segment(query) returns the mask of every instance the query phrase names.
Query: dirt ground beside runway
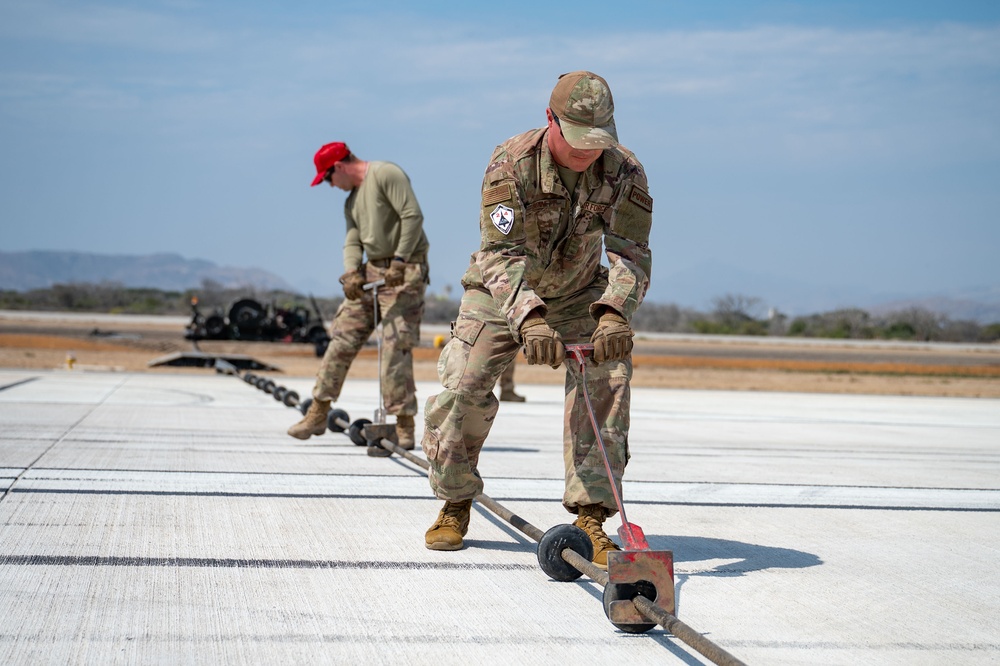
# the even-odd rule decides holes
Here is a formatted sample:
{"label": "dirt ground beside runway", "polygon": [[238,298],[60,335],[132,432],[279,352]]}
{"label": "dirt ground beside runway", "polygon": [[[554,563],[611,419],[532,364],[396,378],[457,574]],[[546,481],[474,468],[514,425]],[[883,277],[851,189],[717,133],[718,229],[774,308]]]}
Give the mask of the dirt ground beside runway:
{"label": "dirt ground beside runway", "polygon": [[[939,345],[932,350],[919,348],[901,350],[822,347],[791,341],[779,347],[725,342],[648,339],[639,334],[634,353],[634,386],[687,389],[810,392],[1000,398],[1000,346],[971,351]],[[52,370],[69,370],[68,358],[73,358],[72,371],[118,371],[168,373],[203,371],[192,367],[150,366],[150,362],[174,353],[193,351],[193,344],[183,338],[183,326],[174,317],[158,321],[100,323],[96,326],[78,319],[62,319],[50,316],[43,319],[0,317],[0,368]],[[319,361],[310,345],[255,342],[204,341],[198,344],[200,351],[213,354],[242,354],[280,369],[273,374],[290,377],[313,377]],[[425,334],[420,347],[413,351],[417,381],[435,381],[438,350],[433,347],[433,334]],[[523,383],[562,384],[563,372],[525,364],[521,358],[515,379]],[[348,377],[375,378],[377,369],[376,347],[372,345],[362,351]]]}

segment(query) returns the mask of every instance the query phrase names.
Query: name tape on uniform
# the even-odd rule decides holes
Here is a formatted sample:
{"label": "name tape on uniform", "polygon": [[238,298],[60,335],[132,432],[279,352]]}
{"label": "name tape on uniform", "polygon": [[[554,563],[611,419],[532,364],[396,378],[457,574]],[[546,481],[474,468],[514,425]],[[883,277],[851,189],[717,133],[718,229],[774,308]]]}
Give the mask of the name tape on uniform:
{"label": "name tape on uniform", "polygon": [[633,185],[628,200],[650,213],[652,213],[653,200],[651,196],[636,185]]}

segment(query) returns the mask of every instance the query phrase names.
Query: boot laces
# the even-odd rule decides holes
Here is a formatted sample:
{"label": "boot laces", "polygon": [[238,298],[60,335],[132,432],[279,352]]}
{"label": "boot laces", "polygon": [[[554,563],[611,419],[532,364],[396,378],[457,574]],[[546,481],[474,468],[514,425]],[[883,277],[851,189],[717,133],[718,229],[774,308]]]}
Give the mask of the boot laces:
{"label": "boot laces", "polygon": [[462,521],[466,514],[471,503],[460,502],[460,503],[447,502],[440,514],[437,524],[441,526],[446,525],[460,531]]}
{"label": "boot laces", "polygon": [[595,546],[595,550],[617,549],[617,545],[612,541],[604,531],[601,521],[594,517],[589,515],[585,515],[578,518],[574,523],[586,532]]}

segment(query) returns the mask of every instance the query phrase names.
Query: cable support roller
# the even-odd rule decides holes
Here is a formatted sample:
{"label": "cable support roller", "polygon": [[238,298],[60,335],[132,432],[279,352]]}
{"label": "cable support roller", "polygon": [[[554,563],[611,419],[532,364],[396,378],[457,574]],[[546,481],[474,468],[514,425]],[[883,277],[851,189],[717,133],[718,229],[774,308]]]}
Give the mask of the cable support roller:
{"label": "cable support roller", "polygon": [[[718,666],[747,666],[744,662],[710,640],[670,613],[657,606],[655,602],[640,593],[630,600],[637,612],[652,622],[664,629]],[[484,493],[479,493],[474,500],[540,545],[547,534]],[[566,563],[606,589],[610,583],[609,574],[571,548],[565,548],[558,553]],[[269,393],[279,388],[285,391],[283,401],[290,407],[299,407],[298,395],[282,387],[277,387],[272,381],[266,389],[262,387],[268,380],[250,375],[241,377],[237,368],[223,359],[215,359],[215,367],[218,372],[232,375],[252,385],[255,379],[260,389]],[[354,429],[360,434],[365,424],[359,424],[364,418],[349,424],[344,410],[331,410],[327,420],[342,432],[347,431],[354,442]],[[377,444],[391,453],[395,453],[429,472],[430,465],[427,461],[400,447],[396,443],[381,437]],[[289,404],[288,394],[294,394],[294,404]],[[301,404],[307,406],[309,398]]]}
{"label": "cable support roller", "polygon": [[[744,662],[703,636],[672,614],[662,610],[651,600],[639,594],[632,601],[637,611],[719,666],[747,666]],[[544,534],[541,530],[483,493],[475,496],[475,501],[480,503],[506,522],[536,542],[540,542]],[[572,549],[566,548],[559,553],[566,562],[604,588],[609,584],[609,574]],[[392,443],[382,439],[381,445],[387,448],[424,469],[429,470],[429,463]]]}

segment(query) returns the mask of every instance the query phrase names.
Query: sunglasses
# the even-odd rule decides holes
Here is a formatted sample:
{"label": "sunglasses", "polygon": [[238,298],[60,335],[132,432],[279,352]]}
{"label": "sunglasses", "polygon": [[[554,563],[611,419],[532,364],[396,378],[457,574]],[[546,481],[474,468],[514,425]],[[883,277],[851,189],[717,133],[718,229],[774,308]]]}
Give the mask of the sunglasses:
{"label": "sunglasses", "polygon": [[336,164],[328,169],[325,173],[323,180],[324,181],[332,184],[332,177],[336,169]]}

